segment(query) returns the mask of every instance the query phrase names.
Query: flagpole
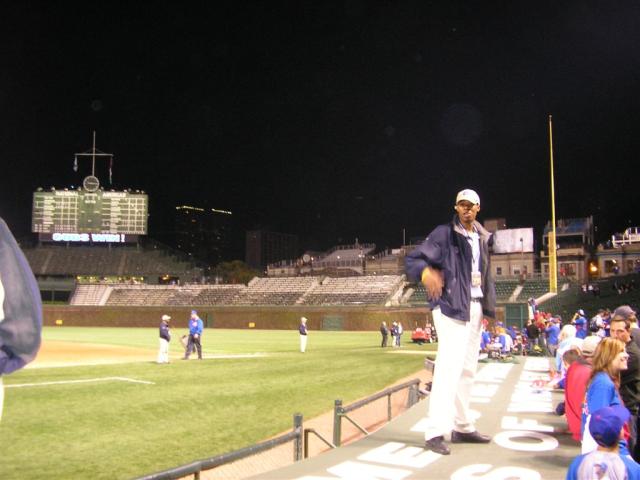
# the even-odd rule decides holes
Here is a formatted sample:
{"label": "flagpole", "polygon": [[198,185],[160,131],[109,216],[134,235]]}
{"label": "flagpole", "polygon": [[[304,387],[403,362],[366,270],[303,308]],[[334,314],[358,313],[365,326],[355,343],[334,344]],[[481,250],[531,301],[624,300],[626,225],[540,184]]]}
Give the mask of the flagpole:
{"label": "flagpole", "polygon": [[92,176],[95,176],[95,166],[96,146],[96,132],[94,129],[93,134],[93,138],[92,157]]}
{"label": "flagpole", "polygon": [[557,293],[557,259],[556,236],[555,202],[554,177],[553,139],[552,115],[548,115],[549,131],[550,161],[551,212],[551,231],[549,235],[548,242],[549,268],[549,291],[553,293]]}

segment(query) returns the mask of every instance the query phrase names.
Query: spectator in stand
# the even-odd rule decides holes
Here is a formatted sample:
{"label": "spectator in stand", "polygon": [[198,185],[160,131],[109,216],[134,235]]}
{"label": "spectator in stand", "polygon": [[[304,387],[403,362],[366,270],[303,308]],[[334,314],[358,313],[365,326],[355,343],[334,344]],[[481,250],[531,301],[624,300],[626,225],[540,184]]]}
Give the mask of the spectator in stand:
{"label": "spectator in stand", "polygon": [[595,350],[601,338],[597,336],[588,336],[583,342],[581,356],[568,367],[565,379],[565,414],[568,426],[571,433],[572,437],[576,442],[580,442],[582,437],[581,424],[582,407],[588,380],[591,374],[592,366],[592,358]]}
{"label": "spectator in stand", "polygon": [[580,309],[574,314],[572,321],[576,328],[576,337],[582,339],[583,339],[588,335],[587,328],[588,323],[585,316],[584,310]]}
{"label": "spectator in stand", "polygon": [[529,350],[531,351],[535,346],[539,346],[540,329],[538,327],[532,320],[528,320],[525,330],[527,335],[528,341]]}
{"label": "spectator in stand", "polygon": [[488,326],[485,324],[482,325],[481,341],[481,345],[480,347],[482,352],[488,352],[489,350],[489,346],[492,342],[491,334],[488,330]]}
{"label": "spectator in stand", "polygon": [[544,353],[548,356],[548,352],[547,341],[545,331],[546,327],[548,326],[543,315],[537,314],[535,319],[533,323],[537,326],[540,332],[539,339],[539,345]]}
{"label": "spectator in stand", "polygon": [[622,341],[625,345],[625,349],[628,355],[627,368],[621,372],[620,379],[619,393],[624,403],[631,415],[629,443],[629,450],[634,460],[638,461],[640,458],[640,447],[638,444],[638,416],[640,409],[640,349],[636,343],[631,339],[631,324],[629,318],[613,315],[610,327],[611,337]]}
{"label": "spectator in stand", "polygon": [[576,327],[572,325],[564,325],[558,338],[558,347],[556,351],[555,364],[556,371],[560,373],[563,378],[567,371],[563,368],[562,357],[566,351],[575,347],[580,348],[582,347],[583,339],[576,338]]}
{"label": "spectator in stand", "polygon": [[636,312],[628,305],[623,305],[615,309],[613,314],[613,318],[618,318],[629,321],[631,330],[631,336],[635,343],[640,347],[640,330],[638,327]]}
{"label": "spectator in stand", "polygon": [[555,357],[558,346],[558,340],[560,332],[560,328],[558,324],[558,320],[555,318],[551,318],[548,325],[546,326],[545,330],[547,349],[549,356]]}
{"label": "spectator in stand", "polygon": [[629,419],[629,411],[623,406],[616,405],[601,408],[593,413],[589,427],[589,431],[596,444],[596,449],[589,453],[578,456],[572,462],[566,474],[566,480],[591,480],[595,479],[622,480],[640,480],[640,466],[620,451],[620,442],[624,435],[624,427]]}
{"label": "spectator in stand", "polygon": [[[582,442],[582,453],[587,453],[596,449],[597,445],[590,433],[589,426],[591,414],[603,407],[619,405],[623,407],[623,402],[619,393],[620,379],[620,371],[627,369],[628,355],[625,350],[623,341],[612,338],[604,338],[598,345],[594,353],[591,373],[587,387],[582,410],[581,429],[583,433]],[[622,455],[630,455],[627,442],[628,433],[620,441],[620,451]]]}
{"label": "spectator in stand", "polygon": [[388,340],[389,330],[385,321],[382,321],[380,328],[380,332],[382,337],[381,346],[382,347],[387,347]]}
{"label": "spectator in stand", "polygon": [[501,350],[500,350],[503,355],[510,355],[513,347],[513,340],[511,336],[506,332],[504,328],[500,327],[497,329],[498,335],[498,340],[501,346]]}

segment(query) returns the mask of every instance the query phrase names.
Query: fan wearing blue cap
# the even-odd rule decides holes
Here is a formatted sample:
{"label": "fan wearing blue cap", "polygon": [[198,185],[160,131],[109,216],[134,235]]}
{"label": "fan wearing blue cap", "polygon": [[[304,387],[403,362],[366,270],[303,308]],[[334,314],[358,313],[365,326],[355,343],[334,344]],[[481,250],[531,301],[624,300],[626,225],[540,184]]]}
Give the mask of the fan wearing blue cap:
{"label": "fan wearing blue cap", "polygon": [[640,480],[640,466],[632,460],[629,455],[619,455],[619,441],[623,436],[623,427],[630,417],[630,413],[624,406],[614,405],[601,408],[593,413],[589,425],[589,432],[598,445],[596,450],[575,458],[567,471],[566,480],[578,480],[600,478],[607,478],[611,480]]}

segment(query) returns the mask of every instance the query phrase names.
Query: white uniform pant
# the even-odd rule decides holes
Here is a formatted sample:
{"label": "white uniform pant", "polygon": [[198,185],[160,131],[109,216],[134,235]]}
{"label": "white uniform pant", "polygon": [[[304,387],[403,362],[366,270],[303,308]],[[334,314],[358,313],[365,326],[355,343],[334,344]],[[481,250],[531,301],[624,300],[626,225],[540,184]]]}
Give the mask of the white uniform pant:
{"label": "white uniform pant", "polygon": [[300,350],[303,354],[305,352],[307,343],[307,335],[300,335]]}
{"label": "white uniform pant", "polygon": [[169,342],[163,338],[159,338],[159,349],[157,359],[157,363],[169,363]]}
{"label": "white uniform pant", "polygon": [[470,321],[466,322],[453,319],[444,315],[438,307],[432,313],[438,337],[438,347],[425,432],[426,440],[442,435],[447,435],[453,430],[468,433],[475,431],[474,420],[470,415],[469,404],[477,367],[480,344],[482,320],[483,316],[481,303],[473,300],[470,304]]}

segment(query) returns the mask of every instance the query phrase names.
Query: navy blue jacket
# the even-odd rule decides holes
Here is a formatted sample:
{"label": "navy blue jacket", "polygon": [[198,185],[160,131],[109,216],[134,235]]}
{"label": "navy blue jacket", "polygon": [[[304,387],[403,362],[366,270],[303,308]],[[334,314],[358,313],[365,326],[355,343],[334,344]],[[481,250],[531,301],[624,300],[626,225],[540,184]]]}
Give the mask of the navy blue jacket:
{"label": "navy blue jacket", "polygon": [[42,305],[38,286],[28,263],[4,221],[0,218],[0,342],[0,375],[7,374],[19,369],[34,359],[39,349],[41,340],[42,314]]}
{"label": "navy blue jacket", "polygon": [[159,329],[159,337],[164,339],[169,342],[171,339],[170,328],[168,324],[164,321],[163,320],[160,324]]}
{"label": "navy blue jacket", "polygon": [[[444,315],[458,320],[469,321],[471,296],[470,294],[472,251],[463,229],[455,215],[453,222],[436,227],[422,244],[404,257],[407,277],[411,281],[421,281],[421,275],[426,267],[431,267],[442,271],[444,275],[444,285],[441,298],[430,302],[432,308],[439,306]],[[486,230],[479,222],[473,222],[480,238],[480,265],[483,297],[482,302],[483,313],[486,317],[495,318],[495,286],[490,272],[489,263],[490,256],[489,249],[493,242],[491,233]]]}

